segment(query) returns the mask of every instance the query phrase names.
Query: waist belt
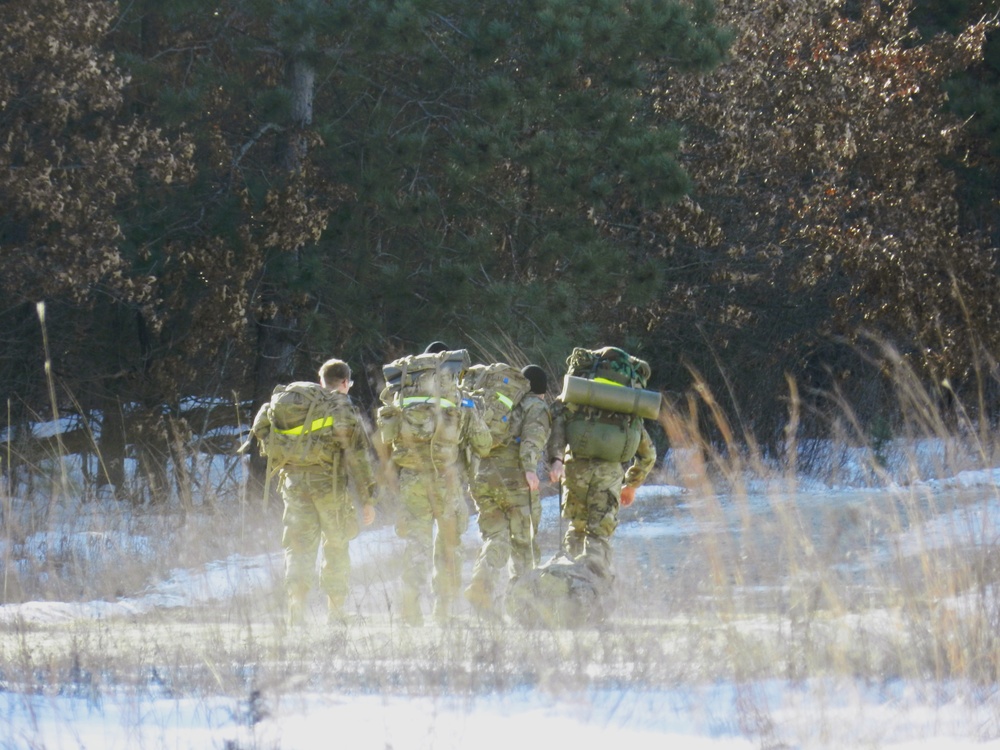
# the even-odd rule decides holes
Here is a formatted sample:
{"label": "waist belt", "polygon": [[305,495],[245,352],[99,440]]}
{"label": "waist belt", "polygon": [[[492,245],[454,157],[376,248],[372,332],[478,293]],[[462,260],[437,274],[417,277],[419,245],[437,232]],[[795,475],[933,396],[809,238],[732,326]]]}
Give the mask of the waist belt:
{"label": "waist belt", "polygon": [[404,397],[399,404],[404,407],[416,404],[434,404],[443,408],[456,408],[457,404],[447,399],[429,396],[415,396],[411,397]]}

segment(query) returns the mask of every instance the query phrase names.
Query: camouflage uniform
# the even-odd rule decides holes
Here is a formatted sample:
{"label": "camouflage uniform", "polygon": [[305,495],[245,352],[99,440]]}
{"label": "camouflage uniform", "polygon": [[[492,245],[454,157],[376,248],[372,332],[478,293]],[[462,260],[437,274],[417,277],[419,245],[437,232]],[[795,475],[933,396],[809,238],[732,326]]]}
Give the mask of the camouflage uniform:
{"label": "camouflage uniform", "polygon": [[563,460],[565,473],[562,483],[562,517],[568,520],[569,525],[563,541],[564,550],[573,558],[585,555],[597,565],[610,566],[610,552],[609,541],[618,525],[619,504],[622,486],[638,487],[643,483],[655,464],[656,450],[648,433],[643,426],[638,448],[627,471],[621,463],[597,459],[575,459],[567,444],[565,429],[565,408],[558,402],[554,408],[552,433],[548,448],[550,461]]}
{"label": "camouflage uniform", "polygon": [[480,460],[478,470],[471,485],[471,490],[478,512],[478,525],[483,543],[473,569],[471,584],[465,594],[476,606],[491,607],[496,572],[509,564],[515,577],[536,566],[541,552],[534,537],[541,518],[540,497],[528,489],[525,473],[538,471],[551,431],[551,413],[543,397],[529,392],[520,401],[511,414],[512,433],[515,437],[507,444],[494,449],[489,456]]}
{"label": "camouflage uniform", "polygon": [[[350,570],[349,542],[357,536],[360,529],[356,510],[348,485],[349,480],[362,505],[373,505],[374,474],[370,458],[368,433],[359,414],[352,432],[351,449],[331,450],[328,465],[300,467],[290,465],[282,467],[278,474],[278,488],[284,502],[282,543],[285,561],[285,584],[290,606],[289,620],[294,624],[302,622],[306,597],[315,579],[315,564],[321,539],[323,550],[323,561],[319,579],[320,586],[327,595],[331,618],[339,614],[347,596]],[[270,428],[264,405],[255,419],[252,432],[263,436]],[[343,399],[350,403],[350,397],[342,393],[330,392],[330,399]]]}
{"label": "camouflage uniform", "polygon": [[469,515],[462,489],[460,451],[467,447],[480,456],[485,455],[493,444],[489,429],[473,405],[464,404],[447,410],[440,418],[457,419],[457,439],[407,443],[401,439],[392,440],[392,460],[398,469],[400,505],[396,523],[396,533],[405,543],[406,564],[403,573],[402,618],[409,624],[420,624],[423,618],[419,603],[421,592],[431,574],[435,599],[434,614],[440,621],[447,618],[461,582],[460,537],[467,527]]}

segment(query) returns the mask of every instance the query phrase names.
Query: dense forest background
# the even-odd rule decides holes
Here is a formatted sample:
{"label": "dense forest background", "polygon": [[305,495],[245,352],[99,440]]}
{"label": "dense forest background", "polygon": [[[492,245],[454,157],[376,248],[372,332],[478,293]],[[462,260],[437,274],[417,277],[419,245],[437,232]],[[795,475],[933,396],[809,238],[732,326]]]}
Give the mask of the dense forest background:
{"label": "dense forest background", "polygon": [[816,436],[831,430],[833,410],[849,403],[867,430],[893,431],[890,368],[909,367],[943,404],[960,403],[991,424],[1000,405],[993,358],[1000,349],[1000,41],[996,0],[548,0],[457,2],[453,0],[0,0],[0,391],[5,409],[3,471],[39,461],[30,425],[58,414],[77,417],[77,427],[59,436],[59,450],[90,450],[101,456],[99,481],[122,486],[126,456],[145,466],[150,498],[188,453],[235,448],[212,429],[247,421],[276,383],[312,378],[323,359],[340,355],[356,369],[355,400],[371,409],[381,384],[381,364],[440,339],[477,359],[542,363],[556,386],[572,346],[618,345],[651,362],[654,387],[680,402],[694,389],[709,393],[762,446],[781,442],[791,387],[805,405],[797,427]]}

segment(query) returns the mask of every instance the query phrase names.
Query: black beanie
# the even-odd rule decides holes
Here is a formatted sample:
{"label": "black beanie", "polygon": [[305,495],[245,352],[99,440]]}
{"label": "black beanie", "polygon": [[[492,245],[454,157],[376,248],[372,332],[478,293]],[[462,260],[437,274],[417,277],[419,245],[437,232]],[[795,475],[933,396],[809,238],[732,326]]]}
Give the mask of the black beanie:
{"label": "black beanie", "polygon": [[449,348],[444,342],[440,341],[434,341],[425,348],[424,353],[430,354],[434,354],[449,350]]}
{"label": "black beanie", "polygon": [[535,394],[545,394],[547,390],[547,376],[544,370],[537,365],[531,364],[522,368],[521,372],[528,380],[531,386],[531,392]]}

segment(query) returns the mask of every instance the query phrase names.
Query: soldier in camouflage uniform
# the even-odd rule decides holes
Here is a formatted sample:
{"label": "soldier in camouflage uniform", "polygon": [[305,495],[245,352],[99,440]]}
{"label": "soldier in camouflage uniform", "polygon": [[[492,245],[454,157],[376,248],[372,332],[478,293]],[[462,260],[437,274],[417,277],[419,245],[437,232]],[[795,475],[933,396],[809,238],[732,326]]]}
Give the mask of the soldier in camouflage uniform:
{"label": "soldier in camouflage uniform", "polygon": [[470,584],[464,595],[477,610],[486,613],[495,613],[495,581],[498,571],[510,564],[512,575],[516,577],[535,567],[539,560],[540,551],[535,538],[541,515],[538,468],[544,456],[551,429],[550,409],[544,398],[547,388],[547,376],[543,369],[533,364],[520,370],[531,384],[531,392],[522,397],[511,413],[512,439],[506,444],[497,447],[486,457],[480,460],[476,474],[471,484],[471,492],[478,511],[478,524],[483,544],[474,565]]}
{"label": "soldier in camouflage uniform", "polygon": [[553,428],[548,447],[551,482],[562,481],[562,517],[568,520],[569,525],[563,541],[563,551],[573,559],[583,559],[600,575],[611,576],[610,539],[617,527],[619,507],[627,507],[633,503],[636,488],[642,485],[655,464],[656,456],[655,446],[644,426],[637,451],[627,471],[621,463],[596,459],[574,458],[568,445],[565,429],[565,405],[557,402],[553,409]]}
{"label": "soldier in camouflage uniform", "polygon": [[[285,582],[288,599],[288,620],[291,625],[303,625],[307,596],[316,578],[315,566],[318,548],[322,539],[323,561],[318,583],[327,596],[329,622],[336,625],[344,619],[343,607],[348,591],[350,567],[349,543],[360,531],[356,509],[348,488],[349,481],[361,502],[363,524],[370,525],[374,520],[374,475],[369,454],[370,442],[363,422],[352,406],[347,412],[357,416],[352,432],[352,447],[344,450],[331,450],[328,463],[323,467],[286,465],[280,469],[278,487],[284,503],[282,544],[285,558]],[[319,371],[319,383],[331,393],[332,398],[350,402],[348,391],[353,383],[349,366],[341,360],[331,359],[323,364]],[[255,419],[252,430],[255,435],[265,435],[269,427],[266,408],[262,408]]]}
{"label": "soldier in camouflage uniform", "polygon": [[[444,420],[448,426],[441,434],[454,435],[454,439],[440,436],[428,441],[408,442],[400,437],[386,439],[394,430],[387,425],[397,417],[393,411],[384,409],[380,412],[379,425],[383,438],[391,449],[391,461],[397,467],[400,503],[395,526],[397,535],[405,542],[405,562],[400,613],[405,624],[415,626],[423,625],[420,597],[430,577],[435,598],[433,617],[442,624],[450,618],[452,605],[461,587],[461,536],[467,527],[469,516],[463,492],[460,452],[467,448],[477,455],[486,455],[493,445],[489,429],[470,400],[463,398],[461,404],[439,406],[438,419]],[[448,349],[436,341],[425,353],[439,353]]]}

